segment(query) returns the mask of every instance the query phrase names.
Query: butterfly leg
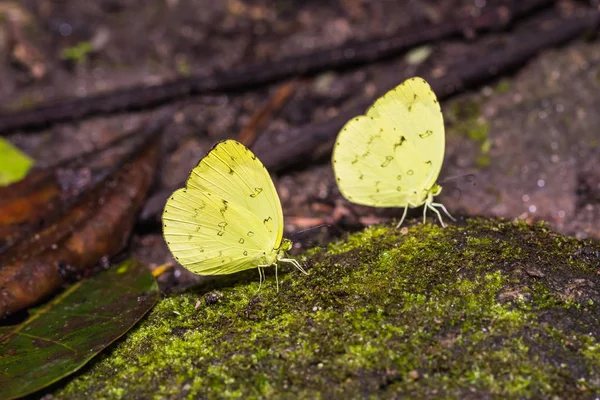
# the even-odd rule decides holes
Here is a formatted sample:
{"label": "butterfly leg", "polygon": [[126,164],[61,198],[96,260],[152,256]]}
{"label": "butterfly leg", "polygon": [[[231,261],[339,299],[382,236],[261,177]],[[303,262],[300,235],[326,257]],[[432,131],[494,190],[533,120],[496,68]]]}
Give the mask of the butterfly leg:
{"label": "butterfly leg", "polygon": [[423,224],[427,223],[426,222],[426,213],[428,206],[428,204],[423,207]]}
{"label": "butterfly leg", "polygon": [[456,221],[456,219],[449,213],[444,205],[440,203],[431,203],[432,206],[441,208],[444,212],[452,221]]}
{"label": "butterfly leg", "polygon": [[278,261],[290,263],[296,267],[299,271],[306,275],[309,275],[299,263],[297,260],[288,258],[282,258]]}
{"label": "butterfly leg", "polygon": [[430,208],[432,211],[436,213],[440,222],[441,226],[445,228],[445,225],[441,216],[441,215],[437,209],[433,207],[431,203],[429,203],[424,207],[426,208]]}
{"label": "butterfly leg", "polygon": [[262,285],[262,283],[264,280],[264,270],[261,268],[265,267],[260,265],[258,266],[259,278],[259,287],[257,291],[257,293],[259,292]]}
{"label": "butterfly leg", "polygon": [[406,205],[401,219],[399,223],[396,225],[396,229],[398,229],[402,224],[407,214],[408,206],[409,205]]}

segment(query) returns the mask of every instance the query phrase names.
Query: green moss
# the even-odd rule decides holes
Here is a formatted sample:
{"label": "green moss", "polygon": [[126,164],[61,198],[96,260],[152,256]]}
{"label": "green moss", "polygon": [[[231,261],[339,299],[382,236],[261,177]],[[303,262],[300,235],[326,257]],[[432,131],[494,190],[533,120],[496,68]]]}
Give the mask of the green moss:
{"label": "green moss", "polygon": [[179,75],[184,76],[189,76],[191,73],[191,68],[189,62],[185,56],[179,56],[181,57],[176,57],[176,69]]}
{"label": "green moss", "polygon": [[65,48],[61,51],[61,59],[68,60],[80,64],[85,62],[93,51],[93,46],[91,42],[87,41],[81,41],[74,46]]}
{"label": "green moss", "polygon": [[32,94],[24,94],[19,97],[7,105],[7,110],[12,111],[17,111],[32,108],[38,104],[39,102],[38,98]]}
{"label": "green moss", "polygon": [[475,163],[477,167],[482,168],[488,167],[491,163],[491,157],[488,155],[478,155],[475,160]]}
{"label": "green moss", "polygon": [[600,342],[591,337],[582,336],[582,342],[581,353],[584,357],[590,361],[592,365],[600,365]]}
{"label": "green moss", "polygon": [[373,242],[373,240],[378,238],[388,233],[389,229],[386,227],[380,227],[371,228],[348,237],[346,241],[341,241],[333,243],[328,246],[328,254],[334,255],[344,253],[354,249],[359,248],[364,244],[369,244]]}
{"label": "green moss", "polygon": [[489,151],[489,144],[487,144],[488,137],[489,131],[489,125],[486,121],[482,121],[478,119],[478,120],[473,122],[466,131],[467,136],[472,140],[482,143],[482,152],[484,149],[484,144],[486,149]]}
{"label": "green moss", "polygon": [[501,94],[506,93],[510,90],[511,86],[510,81],[505,79],[502,79],[494,88],[494,92],[497,93]]}
{"label": "green moss", "polygon": [[258,281],[254,274],[218,288],[222,296],[215,304],[195,303],[211,290],[209,284],[200,289],[162,299],[143,322],[114,347],[92,363],[89,369],[52,395],[56,398],[113,398],[128,397],[151,398],[388,398],[392,397],[429,398],[500,397],[573,398],[600,391],[600,310],[598,265],[600,246],[592,242],[581,242],[555,234],[543,225],[532,226],[500,220],[469,219],[461,226],[440,227],[430,224],[413,226],[405,233],[390,226],[373,227],[330,245],[327,251],[318,251],[302,261],[310,271],[308,277],[290,269],[280,273],[280,290],[277,294],[272,274],[257,295]]}
{"label": "green moss", "polygon": [[481,114],[479,102],[475,100],[461,100],[453,102],[451,111],[448,115],[449,121],[453,122],[452,130],[461,135],[465,136],[478,144],[480,151],[476,158],[476,165],[481,168],[487,167],[492,162],[489,153],[491,146],[491,141],[489,137],[490,123],[483,118]]}

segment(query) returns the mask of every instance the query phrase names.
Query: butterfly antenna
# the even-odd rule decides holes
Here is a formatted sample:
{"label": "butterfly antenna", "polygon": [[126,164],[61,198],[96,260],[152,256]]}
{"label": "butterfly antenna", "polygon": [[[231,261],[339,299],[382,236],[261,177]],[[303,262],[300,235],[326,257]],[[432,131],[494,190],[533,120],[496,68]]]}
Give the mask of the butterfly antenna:
{"label": "butterfly antenna", "polygon": [[470,174],[460,174],[445,178],[439,184],[443,184],[449,181],[458,179],[463,178],[468,182],[473,183],[475,186],[475,179],[476,175],[472,173],[468,173]]}
{"label": "butterfly antenna", "polygon": [[316,226],[301,230],[294,233],[289,236],[292,237],[293,237],[299,234],[316,229],[326,226],[327,227],[331,227],[331,225],[329,224],[324,223]]}

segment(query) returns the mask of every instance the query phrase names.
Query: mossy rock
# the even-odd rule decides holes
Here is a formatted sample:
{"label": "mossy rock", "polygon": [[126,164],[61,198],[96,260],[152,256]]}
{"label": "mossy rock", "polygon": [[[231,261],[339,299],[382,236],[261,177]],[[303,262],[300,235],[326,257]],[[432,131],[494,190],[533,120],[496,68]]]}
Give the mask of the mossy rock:
{"label": "mossy rock", "polygon": [[258,293],[258,273],[217,289],[198,289],[163,299],[140,325],[77,377],[54,393],[54,398],[385,398],[461,398],[528,397],[595,398],[600,389],[600,244],[592,242],[582,242],[553,233],[544,225],[531,226],[500,220],[469,219],[458,225],[441,228],[433,224],[417,225],[399,231],[390,226],[373,227],[330,246],[327,251],[316,251],[303,261],[309,270],[308,277],[292,269],[280,271],[280,290],[277,294],[272,272]]}

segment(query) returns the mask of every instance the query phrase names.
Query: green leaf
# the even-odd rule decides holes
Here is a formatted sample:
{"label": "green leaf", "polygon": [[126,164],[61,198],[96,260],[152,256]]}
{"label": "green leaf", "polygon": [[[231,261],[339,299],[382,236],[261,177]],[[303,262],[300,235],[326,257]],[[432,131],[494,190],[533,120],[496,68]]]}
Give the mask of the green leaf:
{"label": "green leaf", "polygon": [[87,58],[89,54],[93,52],[94,49],[92,43],[88,41],[82,41],[75,45],[75,46],[63,49],[61,53],[61,58],[72,61],[79,64],[84,62]]}
{"label": "green leaf", "polygon": [[18,326],[0,326],[0,391],[3,399],[10,399],[26,395],[41,389],[78,370],[92,358],[134,326],[154,305],[158,297],[158,288],[155,280],[149,269],[139,261],[128,260],[88,279],[74,284],[48,303],[30,311],[32,316]]}
{"label": "green leaf", "polygon": [[0,138],[0,186],[6,186],[18,181],[25,177],[33,164],[33,160],[9,142],[3,138]]}

